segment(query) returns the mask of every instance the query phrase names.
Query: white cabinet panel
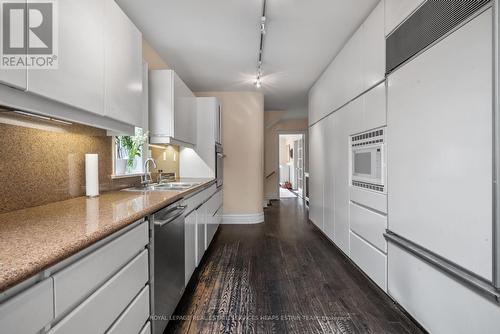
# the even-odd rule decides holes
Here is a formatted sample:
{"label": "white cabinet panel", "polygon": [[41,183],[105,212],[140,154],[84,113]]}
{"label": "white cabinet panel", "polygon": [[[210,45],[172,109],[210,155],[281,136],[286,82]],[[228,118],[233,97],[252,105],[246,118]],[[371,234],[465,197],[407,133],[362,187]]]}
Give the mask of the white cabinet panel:
{"label": "white cabinet panel", "polygon": [[145,222],[130,231],[114,240],[92,253],[54,275],[55,301],[55,315],[59,316],[70,309],[76,306],[87,296],[107,280],[143,249],[149,242],[148,222]]}
{"label": "white cabinet panel", "polygon": [[369,210],[358,205],[351,203],[350,206],[350,226],[351,230],[377,248],[381,251],[385,253],[387,252],[387,243],[383,235],[387,228],[387,217]]}
{"label": "white cabinet panel", "polygon": [[[104,2],[100,0],[66,0],[57,2],[59,26],[58,31],[59,35],[58,50],[58,68],[45,70],[34,69],[28,70],[28,91],[62,103],[70,105],[90,112],[102,115],[104,111]],[[119,69],[126,73],[127,68]],[[122,53],[121,58],[127,58]]]}
{"label": "white cabinet panel", "polygon": [[135,258],[93,294],[56,325],[49,333],[56,334],[62,334],[69,333],[73,334],[102,333],[117,319],[120,314],[134,298],[145,285],[149,279],[148,268],[148,251],[145,250]]}
{"label": "white cabinet panel", "polygon": [[309,92],[309,124],[312,124],[341,107],[377,83],[383,80],[385,76],[385,58],[384,15],[384,1],[381,1],[364,22],[353,35],[329,66],[325,70]]}
{"label": "white cabinet panel", "polygon": [[132,125],[141,126],[142,122],[142,95],[143,91],[142,82],[143,73],[142,52],[142,36],[140,32],[120,8],[114,0],[105,0],[105,66],[105,95],[104,112],[106,116]]}
{"label": "white cabinet panel", "polygon": [[334,123],[335,119],[334,115],[331,115],[322,121],[322,137],[323,159],[323,172],[324,170],[323,180],[324,196],[323,203],[324,207],[323,210],[324,214],[323,231],[331,240],[334,240],[334,225],[335,221],[334,208],[335,204],[334,191],[334,162],[333,147],[334,133],[333,135],[334,127]]}
{"label": "white cabinet panel", "polygon": [[196,243],[195,247],[196,251],[195,250],[196,256],[196,266],[198,267],[204,254],[205,250],[205,232],[207,216],[207,208],[205,202],[196,212],[197,217],[196,228]]}
{"label": "white cabinet panel", "polygon": [[323,168],[324,150],[322,146],[322,123],[318,123],[309,128],[309,139],[310,161],[309,172],[310,176],[309,187],[309,219],[319,228],[323,231],[323,213],[324,201],[323,197],[324,195]]}
{"label": "white cabinet panel", "polygon": [[430,333],[451,334],[467,334],[471,333],[494,334],[499,333],[500,323],[500,309],[498,305],[485,298],[476,292],[466,287],[433,267],[401,249],[393,244],[389,243],[388,252],[388,293]]}
{"label": "white cabinet panel", "polygon": [[196,267],[196,211],[192,211],[185,219],[185,282],[186,287]]}
{"label": "white cabinet panel", "polygon": [[351,246],[350,257],[365,273],[369,277],[383,290],[387,292],[387,256],[355,234],[351,232],[350,237]]}
{"label": "white cabinet panel", "polygon": [[400,24],[405,21],[407,17],[423,3],[427,0],[385,0],[385,34],[388,35]]}
{"label": "white cabinet panel", "polygon": [[22,69],[0,69],[0,83],[13,87],[24,90],[27,88],[27,72],[26,67]]}
{"label": "white cabinet panel", "polygon": [[149,80],[150,102],[150,123],[151,139],[153,143],[175,143],[187,146],[196,146],[197,133],[197,101],[194,95],[174,71],[170,70],[155,70],[150,71]]}
{"label": "white cabinet panel", "polygon": [[363,127],[362,131],[366,131],[372,129],[378,128],[387,125],[387,109],[386,86],[385,81],[379,85],[375,87],[363,95],[364,102],[363,121]]}
{"label": "white cabinet panel", "polygon": [[112,326],[106,333],[109,334],[136,334],[140,332],[144,326],[149,317],[149,310],[150,300],[149,296],[150,292],[149,290],[149,286],[146,286],[135,298],[127,308],[120,316],[117,320]]}
{"label": "white cabinet panel", "polygon": [[354,202],[370,208],[382,213],[387,214],[387,195],[371,191],[366,190],[356,187],[350,187],[350,199]]}
{"label": "white cabinet panel", "polygon": [[492,82],[492,13],[491,8],[389,76],[388,125],[388,139],[389,229],[406,238],[487,279],[492,278]]}
{"label": "white cabinet panel", "polygon": [[384,0],[379,2],[379,3],[366,20],[363,25],[362,41],[363,71],[362,76],[364,80],[364,91],[372,87],[379,82],[384,79],[385,75],[386,59],[386,53],[384,27]]}
{"label": "white cabinet panel", "polygon": [[196,115],[197,103],[195,96],[187,86],[175,72],[174,75],[174,123],[175,139],[188,143],[192,143],[196,144],[197,132],[196,134],[197,126],[197,119]]}
{"label": "white cabinet panel", "polygon": [[0,305],[0,331],[3,333],[32,334],[36,333],[40,330],[52,320],[54,316],[53,309],[53,286],[52,279],[50,278],[39,283]]}

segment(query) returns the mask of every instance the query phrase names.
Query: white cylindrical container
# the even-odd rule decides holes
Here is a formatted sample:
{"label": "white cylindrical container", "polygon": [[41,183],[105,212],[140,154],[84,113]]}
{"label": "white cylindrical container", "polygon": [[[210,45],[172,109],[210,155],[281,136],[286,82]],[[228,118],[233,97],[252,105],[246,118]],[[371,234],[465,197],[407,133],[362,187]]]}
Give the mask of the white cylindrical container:
{"label": "white cylindrical container", "polygon": [[99,195],[99,188],[98,155],[96,154],[85,154],[85,164],[86,186],[86,195],[89,197],[95,197]]}

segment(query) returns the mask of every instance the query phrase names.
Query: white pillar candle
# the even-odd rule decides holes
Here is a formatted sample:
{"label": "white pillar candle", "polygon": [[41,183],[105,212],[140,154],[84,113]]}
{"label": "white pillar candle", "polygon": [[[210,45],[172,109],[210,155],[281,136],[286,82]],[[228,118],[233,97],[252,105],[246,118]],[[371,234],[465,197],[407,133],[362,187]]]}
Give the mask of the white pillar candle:
{"label": "white pillar candle", "polygon": [[99,195],[98,159],[98,154],[85,154],[85,163],[86,185],[86,195],[90,197],[95,197]]}

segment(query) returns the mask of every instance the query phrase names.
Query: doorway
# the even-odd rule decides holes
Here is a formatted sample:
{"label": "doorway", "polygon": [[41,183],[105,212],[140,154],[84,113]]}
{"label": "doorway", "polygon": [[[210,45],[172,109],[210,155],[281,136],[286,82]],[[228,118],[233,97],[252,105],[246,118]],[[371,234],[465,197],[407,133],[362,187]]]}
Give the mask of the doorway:
{"label": "doorway", "polygon": [[279,176],[278,180],[279,194],[279,199],[294,198],[299,197],[303,198],[305,185],[304,178],[304,159],[305,137],[303,133],[295,133],[291,134],[279,134],[279,156],[278,165]]}

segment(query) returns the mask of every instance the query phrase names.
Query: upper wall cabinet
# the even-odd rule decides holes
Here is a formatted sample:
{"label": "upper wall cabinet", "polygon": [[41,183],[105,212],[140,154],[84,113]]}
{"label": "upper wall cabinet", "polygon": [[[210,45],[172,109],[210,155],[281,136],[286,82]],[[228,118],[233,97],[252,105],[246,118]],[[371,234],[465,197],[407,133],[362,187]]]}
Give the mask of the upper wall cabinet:
{"label": "upper wall cabinet", "polygon": [[115,119],[120,120],[126,123],[140,126],[142,123],[142,101],[143,87],[142,82],[143,74],[142,51],[142,37],[141,33],[118,6],[114,0],[105,0],[105,59],[104,64],[105,72],[104,76],[105,80],[104,99],[104,112],[106,116]]}
{"label": "upper wall cabinet", "polygon": [[150,70],[149,81],[150,111],[150,137],[151,143],[162,144],[176,144],[185,147],[194,147],[196,144],[197,121],[196,120],[197,104],[195,96],[175,72],[171,70]]}
{"label": "upper wall cabinet", "polygon": [[62,103],[70,105],[90,112],[102,115],[104,111],[104,61],[103,57],[104,51],[104,2],[100,0],[66,0],[57,2],[59,26],[58,32],[59,36],[58,51],[58,69],[29,69],[28,91]]}
{"label": "upper wall cabinet", "polygon": [[385,0],[385,35],[387,36],[405,20],[415,10],[423,3],[427,0]]}
{"label": "upper wall cabinet", "polygon": [[309,124],[316,122],[328,114],[334,111],[383,80],[385,76],[385,45],[384,22],[384,0],[382,0],[347,43],[321,76],[309,92]]}

